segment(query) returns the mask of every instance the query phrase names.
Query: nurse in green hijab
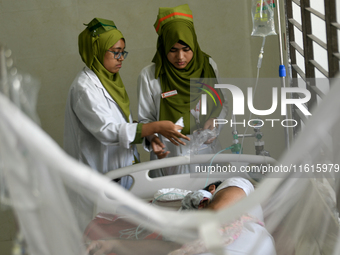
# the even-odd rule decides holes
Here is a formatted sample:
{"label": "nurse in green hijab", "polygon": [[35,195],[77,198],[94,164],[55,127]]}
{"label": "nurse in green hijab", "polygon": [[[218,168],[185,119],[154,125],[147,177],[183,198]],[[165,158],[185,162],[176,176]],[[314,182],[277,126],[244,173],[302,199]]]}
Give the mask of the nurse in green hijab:
{"label": "nurse in green hijab", "polygon": [[[217,66],[210,56],[200,49],[194,27],[192,12],[187,4],[171,8],[159,8],[159,12],[154,26],[158,35],[157,44],[157,50],[152,61],[153,63],[144,68],[141,72],[138,81],[138,89],[139,103],[138,112],[139,122],[146,123],[159,120],[169,120],[175,123],[177,122],[183,124],[182,133],[189,136],[196,130],[214,129],[214,118],[224,118],[227,113],[227,108],[226,101],[221,91],[213,88],[217,82]],[[190,154],[190,147],[194,145],[187,142],[187,146],[174,147],[161,136],[157,137],[149,137],[153,150],[151,154],[151,159]],[[161,174],[172,174],[185,173],[189,172],[189,166],[180,166],[171,168],[163,169]],[[201,106],[200,102],[202,91],[208,91],[213,97],[207,97],[207,104],[209,111],[205,115],[201,113]],[[207,140],[204,146],[206,149],[200,152],[209,154],[217,152],[214,139]],[[165,144],[167,148],[162,148],[153,143],[159,140]]]}
{"label": "nurse in green hijab", "polygon": [[[119,73],[128,54],[126,50],[126,42],[123,35],[117,28],[113,21],[99,18],[95,18],[90,23],[86,24],[86,28],[80,33],[78,39],[79,53],[86,66],[77,75],[70,88],[68,96],[65,115],[64,146],[65,151],[76,159],[88,165],[94,170],[104,174],[112,170],[128,166],[138,162],[138,155],[135,144],[143,141],[143,137],[156,133],[160,133],[168,138],[176,145],[185,143],[178,138],[189,139],[177,131],[182,128],[169,121],[162,121],[145,124],[133,123],[130,108],[130,101]],[[124,187],[128,188],[132,183],[131,177],[123,177],[120,181]],[[92,211],[84,201],[81,205],[80,211],[88,212],[92,218]],[[90,218],[85,218],[82,223],[87,224]]]}

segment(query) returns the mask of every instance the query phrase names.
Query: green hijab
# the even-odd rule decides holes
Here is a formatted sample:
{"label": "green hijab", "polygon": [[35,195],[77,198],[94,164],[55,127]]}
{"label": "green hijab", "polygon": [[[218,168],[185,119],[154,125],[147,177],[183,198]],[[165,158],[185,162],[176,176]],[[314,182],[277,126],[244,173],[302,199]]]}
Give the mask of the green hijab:
{"label": "green hijab", "polygon": [[111,73],[103,65],[104,56],[107,50],[108,50],[121,39],[125,39],[122,34],[116,27],[112,21],[96,18],[88,24],[86,29],[80,34],[78,38],[79,52],[82,59],[86,66],[92,70],[97,76],[107,91],[121,109],[127,122],[129,122],[130,108],[129,110],[130,101],[119,73]]}
{"label": "green hijab", "polygon": [[[200,123],[198,124],[193,116],[190,112],[191,109],[195,108],[201,97],[203,89],[209,88],[202,83],[208,83],[212,88],[217,82],[216,76],[212,67],[209,63],[209,56],[200,49],[192,21],[177,15],[174,19],[172,15],[172,19],[167,22],[163,22],[162,26],[160,30],[157,45],[157,51],[152,61],[156,64],[155,77],[160,78],[162,93],[177,89],[177,95],[161,99],[159,120],[170,120],[175,122],[182,116],[184,120],[184,128],[182,131],[183,134],[190,134],[194,130],[198,128],[202,128],[207,120],[211,118],[218,117],[222,107],[218,100],[216,107],[212,98],[208,96],[208,110],[207,115],[200,115],[199,119]],[[167,55],[172,47],[179,41],[183,41],[190,47],[193,53],[193,58],[184,69],[177,69],[167,60]],[[192,78],[196,78],[201,83],[195,82],[189,83]],[[222,98],[221,92],[217,89],[218,95]]]}

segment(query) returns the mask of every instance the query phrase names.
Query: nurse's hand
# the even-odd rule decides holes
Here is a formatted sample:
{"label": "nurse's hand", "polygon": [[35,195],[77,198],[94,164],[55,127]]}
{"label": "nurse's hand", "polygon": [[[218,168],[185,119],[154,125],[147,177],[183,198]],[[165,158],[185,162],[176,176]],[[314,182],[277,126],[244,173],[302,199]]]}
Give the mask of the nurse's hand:
{"label": "nurse's hand", "polygon": [[156,122],[147,123],[143,124],[141,133],[141,137],[145,137],[151,135],[155,133],[158,133],[162,135],[166,138],[170,140],[173,144],[178,145],[180,144],[185,145],[185,142],[181,141],[180,138],[190,141],[190,140],[191,139],[177,131],[182,129],[182,127],[178,125],[176,125],[170,121],[154,121]]}
{"label": "nurse's hand", "polygon": [[151,145],[154,152],[157,155],[158,159],[161,159],[166,157],[170,152],[171,151],[166,151],[164,150],[165,146],[160,140],[159,137],[155,136],[151,142]]}
{"label": "nurse's hand", "polygon": [[185,142],[181,141],[180,138],[190,141],[190,138],[178,132],[178,130],[182,130],[184,128],[182,126],[176,125],[173,122],[169,121],[158,121],[157,124],[157,130],[156,132],[162,135],[170,140],[173,144],[177,145],[182,144],[182,145],[186,145]]}

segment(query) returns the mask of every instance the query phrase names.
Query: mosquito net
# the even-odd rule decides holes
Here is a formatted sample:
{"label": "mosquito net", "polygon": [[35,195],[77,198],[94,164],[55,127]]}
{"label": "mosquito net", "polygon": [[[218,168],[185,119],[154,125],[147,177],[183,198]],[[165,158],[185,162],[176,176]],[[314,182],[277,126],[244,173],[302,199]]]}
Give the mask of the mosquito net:
{"label": "mosquito net", "polygon": [[[332,86],[331,91],[315,111],[291,148],[286,152],[277,165],[295,169],[276,176],[269,174],[262,181],[255,183],[255,190],[237,203],[217,211],[207,210],[178,211],[178,202],[187,194],[186,190],[203,188],[206,179],[185,175],[156,178],[166,184],[161,187],[143,171],[165,165],[175,165],[189,163],[188,159],[184,157],[162,161],[148,162],[112,172],[111,178],[99,174],[70,157],[33,121],[5,96],[0,93],[0,154],[1,202],[12,207],[15,213],[19,228],[27,245],[27,249],[18,254],[64,255],[85,254],[89,244],[100,250],[96,254],[293,254],[340,254],[338,213],[336,207],[337,173],[339,169],[339,131],[340,86]],[[130,192],[110,179],[130,174],[135,180]],[[87,212],[77,209],[75,205],[80,202],[93,204],[94,211]],[[169,189],[159,193],[151,203],[149,195],[142,192],[146,190],[156,193],[163,187]],[[210,161],[213,155],[190,159],[190,163]],[[138,185],[139,177],[149,181],[140,191],[133,191]],[[231,161],[228,155],[221,154],[215,160],[227,163]],[[110,246],[106,253],[101,250],[105,245]],[[87,222],[85,215],[93,215]],[[224,178],[234,177],[226,173]],[[243,155],[235,161],[241,161]]]}

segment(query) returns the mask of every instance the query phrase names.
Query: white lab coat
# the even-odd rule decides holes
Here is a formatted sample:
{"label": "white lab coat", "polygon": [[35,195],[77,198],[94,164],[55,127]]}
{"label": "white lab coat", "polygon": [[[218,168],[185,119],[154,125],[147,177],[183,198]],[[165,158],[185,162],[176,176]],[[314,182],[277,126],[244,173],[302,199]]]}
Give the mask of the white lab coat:
{"label": "white lab coat", "polygon": [[[162,92],[159,78],[155,80],[155,64],[153,63],[143,68],[138,78],[138,94],[137,92],[138,100],[138,119],[140,123],[147,123],[159,120],[160,105]],[[185,146],[181,145],[177,146],[167,141],[159,134],[160,139],[166,146],[165,150],[170,151],[169,157],[189,155],[192,147],[188,141],[185,141],[187,145]],[[150,175],[154,177],[165,175],[178,174],[194,172],[194,166],[189,167],[187,164],[183,166],[179,166],[160,169],[160,171],[155,171]],[[202,145],[198,153],[201,154],[213,154],[219,151],[220,149],[217,139],[211,145]],[[224,95],[224,102],[221,113],[219,117],[221,119],[225,119],[227,112],[227,104],[226,95]],[[218,76],[218,72],[216,64],[210,57],[209,62],[215,72],[217,78]],[[158,157],[151,151],[150,158],[152,160]],[[144,143],[144,147],[147,151],[151,150],[149,145]]]}
{"label": "white lab coat", "polygon": [[132,119],[131,114],[129,124],[125,119],[123,114],[118,105],[109,94],[93,71],[86,67],[77,75],[71,86],[68,96],[65,117],[64,148],[71,156],[88,165],[93,169],[103,174],[115,169],[131,165],[134,163],[134,154],[135,146],[130,144],[135,138],[137,123],[132,123]]}
{"label": "white lab coat", "polygon": [[[109,94],[93,71],[86,67],[78,75],[73,82],[69,91],[66,108],[65,117],[64,142],[64,148],[67,153],[79,161],[89,166],[94,170],[104,174],[112,170],[131,165],[134,163],[134,155],[138,156],[135,145],[129,145],[135,138],[137,123],[132,123],[132,118],[130,114],[130,122],[128,123],[118,105]],[[92,218],[93,214],[93,204],[81,197],[75,196],[73,202],[80,225],[83,229]],[[121,185],[127,188],[131,186],[132,182],[132,178],[123,177],[121,180]]]}

